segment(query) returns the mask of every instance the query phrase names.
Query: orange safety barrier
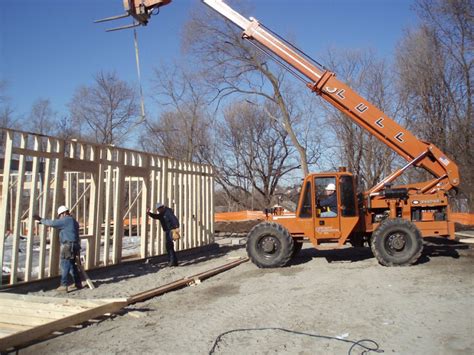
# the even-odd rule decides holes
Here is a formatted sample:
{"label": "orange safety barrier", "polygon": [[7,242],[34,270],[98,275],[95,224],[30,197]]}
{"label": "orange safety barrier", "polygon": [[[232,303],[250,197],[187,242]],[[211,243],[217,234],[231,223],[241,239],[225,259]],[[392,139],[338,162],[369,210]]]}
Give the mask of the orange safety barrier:
{"label": "orange safety barrier", "polygon": [[254,211],[244,210],[246,211],[231,212],[227,212],[215,213],[215,215],[214,219],[216,222],[233,221],[257,220],[263,220],[265,219],[265,215],[263,212],[259,211]]}

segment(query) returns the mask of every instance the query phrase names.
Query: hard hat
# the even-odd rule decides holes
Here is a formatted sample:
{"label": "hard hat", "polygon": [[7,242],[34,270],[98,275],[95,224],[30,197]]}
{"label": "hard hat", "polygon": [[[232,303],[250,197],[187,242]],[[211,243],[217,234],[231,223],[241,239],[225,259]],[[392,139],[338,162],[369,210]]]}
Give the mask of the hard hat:
{"label": "hard hat", "polygon": [[156,209],[158,209],[165,206],[164,205],[164,204],[160,202],[159,201],[156,205]]}
{"label": "hard hat", "polygon": [[335,184],[333,183],[329,183],[325,189],[327,191],[335,191],[336,189]]}
{"label": "hard hat", "polygon": [[59,207],[57,211],[57,214],[60,215],[65,212],[70,210],[66,207],[67,206],[62,205],[60,206]]}

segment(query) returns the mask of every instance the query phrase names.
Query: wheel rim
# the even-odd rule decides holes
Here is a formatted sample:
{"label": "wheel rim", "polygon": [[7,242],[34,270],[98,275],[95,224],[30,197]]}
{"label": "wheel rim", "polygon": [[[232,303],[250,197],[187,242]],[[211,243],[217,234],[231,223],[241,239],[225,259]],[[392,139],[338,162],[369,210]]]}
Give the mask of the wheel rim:
{"label": "wheel rim", "polygon": [[271,259],[277,256],[279,251],[281,248],[281,244],[279,240],[275,237],[271,235],[266,235],[261,237],[258,241],[257,245],[257,249],[261,255],[267,259]]}
{"label": "wheel rim", "polygon": [[406,254],[407,250],[409,250],[411,246],[411,241],[407,234],[400,231],[399,231],[389,234],[385,240],[385,249],[390,255],[395,256],[401,256]]}

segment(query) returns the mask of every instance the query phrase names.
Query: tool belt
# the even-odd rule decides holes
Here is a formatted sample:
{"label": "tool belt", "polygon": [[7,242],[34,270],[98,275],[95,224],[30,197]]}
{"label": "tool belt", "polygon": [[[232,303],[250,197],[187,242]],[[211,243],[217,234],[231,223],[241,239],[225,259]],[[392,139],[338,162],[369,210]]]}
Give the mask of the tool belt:
{"label": "tool belt", "polygon": [[180,229],[178,228],[176,228],[171,230],[172,236],[173,241],[175,241],[179,240],[181,236],[180,233]]}
{"label": "tool belt", "polygon": [[80,246],[78,243],[74,242],[66,242],[62,244],[61,243],[60,255],[61,259],[72,260],[74,260],[78,254],[80,250]]}

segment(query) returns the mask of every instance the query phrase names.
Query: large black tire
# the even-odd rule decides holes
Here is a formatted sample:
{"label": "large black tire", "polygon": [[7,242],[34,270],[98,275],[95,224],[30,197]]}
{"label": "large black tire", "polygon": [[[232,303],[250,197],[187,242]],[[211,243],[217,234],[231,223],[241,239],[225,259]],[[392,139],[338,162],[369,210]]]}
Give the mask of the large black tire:
{"label": "large black tire", "polygon": [[249,257],[254,264],[261,268],[266,268],[283,267],[290,261],[294,248],[294,244],[293,239],[287,230],[282,226],[273,222],[262,222],[252,228],[248,235],[248,237],[246,249]]}
{"label": "large black tire", "polygon": [[388,219],[382,222],[375,232],[372,234],[371,243],[371,249],[378,262],[385,266],[406,266],[415,263],[420,257],[423,247],[423,243],[421,234],[417,227],[412,222],[398,218],[396,219]]}

